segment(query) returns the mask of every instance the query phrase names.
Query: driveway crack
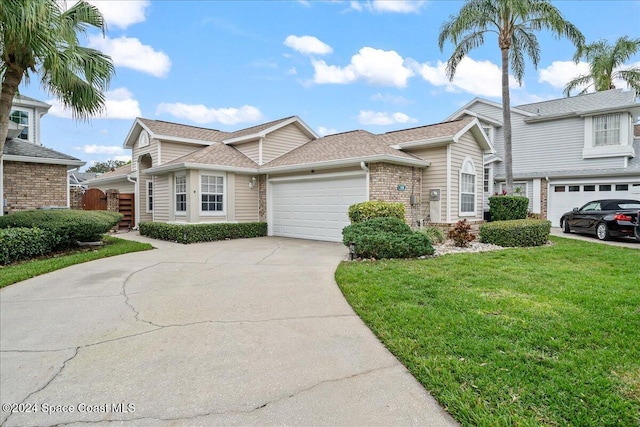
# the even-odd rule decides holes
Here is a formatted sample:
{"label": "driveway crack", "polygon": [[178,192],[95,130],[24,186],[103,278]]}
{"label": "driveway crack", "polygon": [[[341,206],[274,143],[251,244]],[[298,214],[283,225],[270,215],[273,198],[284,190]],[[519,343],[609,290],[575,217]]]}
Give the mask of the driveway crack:
{"label": "driveway crack", "polygon": [[264,257],[259,261],[255,264],[258,265],[262,264],[266,259],[267,259],[274,255],[277,251],[281,249],[281,244],[278,240],[276,248],[269,254]]}

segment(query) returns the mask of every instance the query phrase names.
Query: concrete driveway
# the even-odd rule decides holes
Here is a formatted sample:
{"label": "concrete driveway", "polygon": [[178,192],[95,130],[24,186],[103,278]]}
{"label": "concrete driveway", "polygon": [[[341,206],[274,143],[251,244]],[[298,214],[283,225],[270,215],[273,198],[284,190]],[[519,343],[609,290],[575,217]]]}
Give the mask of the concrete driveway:
{"label": "concrete driveway", "polygon": [[574,232],[568,233],[567,234],[563,233],[561,228],[557,227],[553,227],[550,234],[555,236],[597,243],[613,246],[624,247],[629,248],[640,249],[640,242],[631,237],[615,238],[611,240],[605,241],[599,240],[596,236],[592,235],[584,234],[578,234]]}
{"label": "concrete driveway", "polygon": [[[0,395],[3,406],[0,421],[5,426],[76,424],[106,425],[115,420],[124,425],[402,425],[442,426],[456,424],[373,335],[347,304],[333,279],[336,266],[347,253],[341,244],[277,238],[261,238],[189,245],[153,241],[156,250],[110,258],[78,265],[13,285],[0,291]],[[146,240],[131,233],[124,238]]]}

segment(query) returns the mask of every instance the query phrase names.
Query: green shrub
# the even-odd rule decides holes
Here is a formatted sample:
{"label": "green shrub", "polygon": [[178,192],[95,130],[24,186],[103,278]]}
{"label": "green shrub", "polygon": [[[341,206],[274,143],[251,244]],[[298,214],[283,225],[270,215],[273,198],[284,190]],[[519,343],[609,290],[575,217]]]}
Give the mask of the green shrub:
{"label": "green shrub", "polygon": [[353,241],[355,245],[355,256],[359,258],[372,258],[376,259],[397,258],[413,258],[433,254],[434,250],[427,236],[418,232],[412,232],[408,234],[398,234],[386,232],[376,232],[374,233],[361,234],[355,237]]}
{"label": "green shrub", "polygon": [[432,244],[434,243],[438,244],[446,242],[445,235],[442,229],[434,226],[427,226],[420,229],[419,232],[427,236],[430,240]]}
{"label": "green shrub", "polygon": [[347,246],[354,242],[355,256],[359,258],[373,258],[377,259],[392,258],[413,258],[434,253],[429,237],[423,233],[415,232],[402,220],[394,217],[382,217],[350,225],[343,229],[343,243]]}
{"label": "green shrub", "polygon": [[527,218],[529,198],[521,196],[495,195],[490,197],[489,198],[489,204],[491,217],[491,221],[498,221],[524,219]]}
{"label": "green shrub", "polygon": [[155,222],[143,222],[139,224],[140,234],[152,238],[186,244],[200,242],[215,241],[228,239],[261,237],[267,235],[267,224],[263,222],[245,223],[220,223],[198,224],[171,224]]}
{"label": "green shrub", "polygon": [[467,247],[471,241],[475,240],[475,236],[470,233],[471,227],[468,223],[466,219],[458,221],[453,229],[448,232],[448,237],[453,240],[455,247]]}
{"label": "green shrub", "polygon": [[405,206],[401,203],[392,203],[381,201],[369,201],[365,202],[359,203],[350,206],[348,212],[349,218],[352,224],[354,224],[367,221],[372,219],[384,217],[391,217],[400,219],[404,221],[405,217]]}
{"label": "green shrub", "polygon": [[36,227],[49,232],[59,239],[54,249],[59,249],[74,246],[79,241],[83,242],[100,240],[102,235],[119,223],[122,218],[122,214],[113,212],[101,211],[61,210],[34,210],[14,213],[0,218],[0,228],[15,227],[24,227],[29,228]]}
{"label": "green shrub", "polygon": [[396,234],[409,234],[413,233],[410,227],[401,219],[390,217],[382,217],[366,221],[357,223],[344,227],[342,232],[343,236],[343,244],[348,246],[350,242],[354,240],[356,236],[381,232]]}
{"label": "green shrub", "polygon": [[51,252],[58,242],[58,238],[47,231],[35,227],[31,228],[18,227],[16,228],[8,228],[0,229],[0,265],[5,265],[20,260],[33,258]]}
{"label": "green shrub", "polygon": [[548,240],[551,227],[551,222],[546,220],[526,219],[521,220],[501,221],[482,224],[480,228],[480,241],[484,243],[490,243],[505,247],[521,247],[540,246],[545,244]]}

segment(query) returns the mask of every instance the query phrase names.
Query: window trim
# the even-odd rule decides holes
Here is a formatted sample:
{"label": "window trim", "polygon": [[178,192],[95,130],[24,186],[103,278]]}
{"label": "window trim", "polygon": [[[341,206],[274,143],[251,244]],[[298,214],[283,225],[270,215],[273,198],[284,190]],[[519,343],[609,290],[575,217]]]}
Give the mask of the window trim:
{"label": "window trim", "polygon": [[[629,113],[621,112],[613,113],[584,116],[584,146],[582,156],[583,159],[619,157],[634,157],[635,153],[633,146],[633,135],[632,131],[633,127],[628,125],[633,121]],[[607,115],[617,115],[619,118],[619,143],[614,145],[607,145],[595,146],[595,117],[609,116]]]}
{"label": "window trim", "polygon": [[[210,172],[206,171],[199,174],[199,187],[198,196],[199,212],[201,216],[209,216],[213,217],[226,216],[227,212],[227,202],[228,196],[227,181],[227,173],[222,173]],[[202,183],[203,177],[211,177],[222,178],[222,188],[223,186],[222,195],[222,211],[210,211],[202,209],[202,196],[205,194],[220,194],[218,193],[207,193],[203,192]]]}
{"label": "window trim", "polygon": [[[173,187],[174,187],[173,208],[175,216],[186,216],[187,211],[188,207],[188,201],[187,196],[188,192],[187,183],[187,176],[186,173],[174,174]],[[177,209],[178,199],[178,195],[181,195],[184,194],[185,199],[184,201],[185,207],[184,211]],[[178,192],[178,182],[177,182],[179,178],[184,178],[184,192]]]}
{"label": "window trim", "polygon": [[[524,192],[520,194],[515,193],[515,190],[513,195],[521,195],[526,197],[530,197],[526,194],[528,194],[528,187],[529,181],[514,181],[513,184],[514,188],[518,186],[520,187],[524,187]],[[506,182],[501,182],[500,185],[500,191],[506,190]]]}
{"label": "window trim", "polygon": [[[19,136],[16,138],[22,141],[26,141],[34,143],[36,142],[34,138],[35,136],[34,131],[35,133],[34,116],[35,112],[31,109],[16,106],[12,106],[10,110],[9,117],[10,122],[11,120],[11,114],[15,111],[23,112],[27,114],[27,123],[26,127],[27,131],[27,139],[20,138]],[[19,124],[21,126],[25,126],[20,124]]]}
{"label": "window trim", "polygon": [[[593,116],[593,138],[592,147],[601,147],[618,146],[622,145],[622,114],[618,113],[612,113],[610,114],[605,114]],[[608,132],[612,131],[617,132],[617,141],[613,141],[613,143],[607,143],[606,137],[604,143],[600,144],[597,143],[599,133],[608,136]],[[597,126],[598,119],[603,119],[604,123],[602,124],[607,124],[610,118],[613,119],[617,119],[617,128],[607,129],[598,129]]]}
{"label": "window trim", "polygon": [[145,205],[146,209],[146,213],[153,213],[154,197],[154,195],[153,180],[146,180],[146,188],[145,199],[146,203]]}
{"label": "window trim", "polygon": [[[463,162],[459,171],[458,182],[458,217],[465,217],[476,216],[478,208],[477,203],[478,190],[477,187],[478,182],[477,177],[477,172],[473,160],[468,156]],[[473,194],[473,211],[462,211],[463,206],[462,199],[463,193],[466,195]],[[473,193],[463,192],[463,175],[470,175],[473,179]]]}

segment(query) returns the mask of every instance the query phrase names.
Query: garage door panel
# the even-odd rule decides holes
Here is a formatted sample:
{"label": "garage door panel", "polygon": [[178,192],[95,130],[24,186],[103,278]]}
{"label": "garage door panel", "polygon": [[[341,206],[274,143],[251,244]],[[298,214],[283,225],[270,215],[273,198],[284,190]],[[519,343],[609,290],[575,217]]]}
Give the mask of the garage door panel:
{"label": "garage door panel", "polygon": [[294,181],[279,181],[271,182],[271,211],[270,228],[273,235],[280,236],[332,241],[342,241],[341,231],[349,222],[347,212],[350,205],[367,200],[366,187],[366,175],[362,174],[357,176],[322,178]]}

